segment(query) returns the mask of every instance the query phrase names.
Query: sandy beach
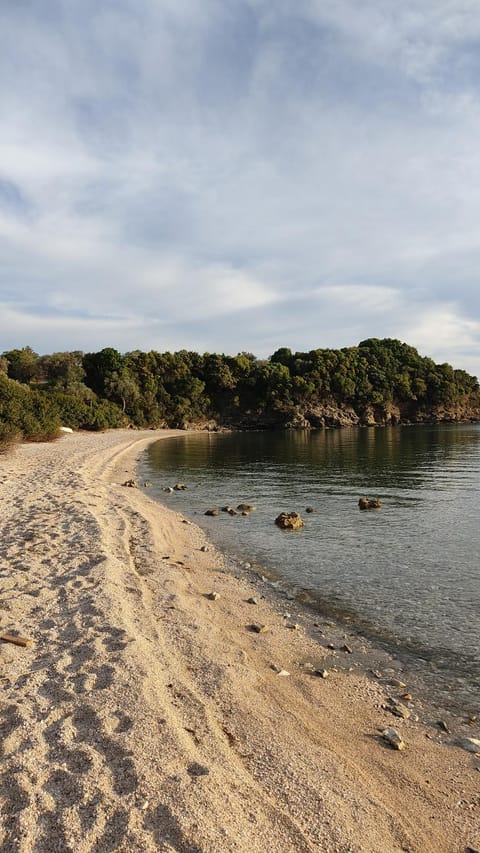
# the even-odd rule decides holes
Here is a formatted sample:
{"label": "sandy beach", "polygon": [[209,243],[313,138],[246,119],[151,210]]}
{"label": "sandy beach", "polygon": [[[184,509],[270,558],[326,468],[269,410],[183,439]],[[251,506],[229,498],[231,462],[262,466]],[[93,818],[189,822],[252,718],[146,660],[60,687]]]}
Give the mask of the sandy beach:
{"label": "sandy beach", "polygon": [[[232,572],[225,558],[206,542],[204,533],[177,513],[152,501],[146,488],[126,488],[121,483],[135,476],[137,460],[148,443],[176,433],[119,431],[100,434],[72,434],[50,444],[26,444],[0,456],[0,631],[32,639],[27,648],[0,642],[1,853],[33,853],[105,851],[184,851],[190,853],[318,851],[325,853],[459,853],[480,847],[480,758],[455,745],[455,735],[432,729],[414,714],[406,721],[392,716],[385,703],[409,690],[353,672],[331,670],[327,679],[313,674],[327,664],[325,646],[302,629],[288,630],[282,602],[263,597],[260,580]],[[388,747],[380,733],[391,725],[400,732],[407,746],[401,752]],[[471,729],[471,738],[480,738],[478,722]],[[253,624],[269,628],[262,634],[251,629]]]}

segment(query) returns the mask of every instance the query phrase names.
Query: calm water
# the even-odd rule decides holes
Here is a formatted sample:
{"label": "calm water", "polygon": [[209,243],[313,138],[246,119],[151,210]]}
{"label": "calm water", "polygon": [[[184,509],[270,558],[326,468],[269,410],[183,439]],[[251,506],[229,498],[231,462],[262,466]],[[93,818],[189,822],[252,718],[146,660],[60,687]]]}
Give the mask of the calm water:
{"label": "calm water", "polygon": [[[364,633],[394,645],[398,654],[425,661],[437,671],[436,679],[459,691],[463,700],[475,705],[480,699],[480,426],[437,426],[282,433],[194,434],[154,444],[143,458],[142,475],[154,482],[153,493],[168,505],[185,513],[207,529],[210,539],[236,557],[267,568],[297,588],[308,591],[321,610],[350,616]],[[203,515],[207,508],[244,501],[255,504],[257,508],[249,517],[222,515],[211,519]],[[299,532],[281,532],[272,522],[282,510],[301,512],[306,526]],[[360,513],[357,498],[364,494],[382,498],[381,510]],[[161,489],[178,481],[186,482],[188,491],[165,495]],[[315,514],[304,514],[308,505],[315,507]]]}

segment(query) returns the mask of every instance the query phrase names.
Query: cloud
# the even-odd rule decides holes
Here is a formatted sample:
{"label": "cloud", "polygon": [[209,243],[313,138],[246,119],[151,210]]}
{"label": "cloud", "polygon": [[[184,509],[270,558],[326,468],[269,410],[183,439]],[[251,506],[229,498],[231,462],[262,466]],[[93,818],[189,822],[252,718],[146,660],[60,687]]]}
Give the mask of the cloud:
{"label": "cloud", "polygon": [[458,367],[462,358],[480,374],[477,285],[480,158],[477,143],[480,134],[478,41],[480,29],[473,0],[430,0],[398,4],[385,0],[322,2],[207,0],[199,6],[188,0],[123,0],[75,4],[54,0],[45,8],[26,0],[0,8],[0,298],[4,306],[0,322],[2,349],[28,342],[41,351],[69,348],[73,334],[76,348],[200,348],[235,352],[246,348],[264,356],[283,344],[295,349],[354,344],[370,335],[399,337]]}

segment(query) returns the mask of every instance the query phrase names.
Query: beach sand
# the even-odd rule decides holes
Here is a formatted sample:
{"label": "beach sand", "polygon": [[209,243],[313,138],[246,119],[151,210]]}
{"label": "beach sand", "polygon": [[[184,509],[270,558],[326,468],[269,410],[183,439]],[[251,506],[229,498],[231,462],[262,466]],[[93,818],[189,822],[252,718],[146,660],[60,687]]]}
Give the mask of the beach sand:
{"label": "beach sand", "polygon": [[[27,648],[0,642],[0,850],[4,853],[50,853],[54,851],[182,851],[212,853],[235,851],[321,851],[327,853],[455,853],[480,846],[480,759],[453,744],[455,737],[426,727],[421,721],[396,719],[384,707],[387,696],[405,692],[354,672],[331,671],[327,679],[314,676],[311,668],[325,665],[325,648],[302,629],[288,630],[280,604],[262,598],[258,580],[230,571],[224,557],[207,544],[204,533],[180,515],[151,500],[146,489],[120,485],[135,474],[137,459],[148,443],[176,433],[117,431],[100,434],[72,434],[50,444],[26,444],[0,456],[0,630],[33,639]],[[389,725],[400,731],[408,746],[401,752],[389,748],[379,733]],[[253,623],[269,627],[260,635],[250,630]],[[272,665],[290,673],[279,676]],[[478,725],[470,735],[479,738]]]}

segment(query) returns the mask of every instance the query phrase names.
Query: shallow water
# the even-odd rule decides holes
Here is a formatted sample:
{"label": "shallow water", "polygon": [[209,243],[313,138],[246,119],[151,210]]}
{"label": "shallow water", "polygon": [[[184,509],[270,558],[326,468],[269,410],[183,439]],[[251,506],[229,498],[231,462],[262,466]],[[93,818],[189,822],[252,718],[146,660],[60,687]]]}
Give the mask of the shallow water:
{"label": "shallow water", "polygon": [[[394,648],[397,654],[435,674],[436,688],[455,692],[460,703],[476,709],[480,700],[480,426],[446,426],[349,429],[322,432],[242,433],[228,434],[194,433],[152,445],[142,459],[141,475],[153,482],[153,495],[193,519],[207,530],[212,541],[237,558],[263,566],[299,590],[307,591],[309,598],[321,611],[352,620],[363,633]],[[256,511],[249,515],[205,517],[206,508],[243,502],[255,503]],[[273,524],[276,515],[283,510],[300,512],[306,524],[300,532],[283,532]],[[364,494],[381,498],[381,510],[360,512],[357,499]],[[178,481],[186,482],[189,490],[166,495],[161,489]],[[312,515],[304,512],[309,504],[317,510]]]}

